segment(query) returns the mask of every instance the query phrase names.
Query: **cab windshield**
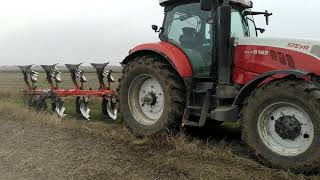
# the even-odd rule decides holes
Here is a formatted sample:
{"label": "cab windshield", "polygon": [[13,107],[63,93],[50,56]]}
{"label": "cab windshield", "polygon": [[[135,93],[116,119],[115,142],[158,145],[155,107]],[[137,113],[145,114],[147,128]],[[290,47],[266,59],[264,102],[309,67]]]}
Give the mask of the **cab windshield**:
{"label": "cab windshield", "polygon": [[[171,8],[166,13],[162,31],[160,35],[161,40],[167,41],[177,46],[184,51],[189,58],[192,64],[193,68],[194,74],[206,74],[209,72],[212,65],[212,53],[213,46],[212,29],[212,25],[207,23],[208,18],[211,17],[211,12],[201,10],[200,3],[188,3],[186,4],[180,4]],[[233,10],[232,14],[231,35],[233,37],[246,37],[250,36],[250,31],[248,25],[243,17],[239,11]]]}

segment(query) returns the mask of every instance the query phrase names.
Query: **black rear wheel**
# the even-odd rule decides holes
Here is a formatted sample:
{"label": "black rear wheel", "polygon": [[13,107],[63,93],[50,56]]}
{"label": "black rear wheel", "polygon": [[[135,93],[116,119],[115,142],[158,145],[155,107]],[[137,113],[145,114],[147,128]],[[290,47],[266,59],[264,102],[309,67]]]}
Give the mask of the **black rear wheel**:
{"label": "black rear wheel", "polygon": [[247,101],[242,111],[242,138],[251,148],[255,153],[260,161],[272,167],[288,169],[298,172],[310,172],[319,170],[320,156],[320,110],[320,89],[312,83],[303,80],[291,79],[274,81],[256,90]]}
{"label": "black rear wheel", "polygon": [[137,135],[151,135],[168,130],[175,130],[180,126],[184,108],[185,106],[185,88],[181,78],[170,65],[163,61],[161,58],[149,56],[145,56],[132,60],[124,70],[119,89],[120,110],[127,125],[132,132]]}

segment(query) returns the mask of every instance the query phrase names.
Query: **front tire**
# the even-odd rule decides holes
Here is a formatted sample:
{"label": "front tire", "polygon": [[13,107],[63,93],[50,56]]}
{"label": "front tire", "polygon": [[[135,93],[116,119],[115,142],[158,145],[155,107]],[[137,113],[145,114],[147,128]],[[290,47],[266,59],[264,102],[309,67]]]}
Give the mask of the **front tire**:
{"label": "front tire", "polygon": [[272,167],[292,170],[296,172],[313,172],[319,170],[320,156],[320,104],[319,88],[312,83],[304,80],[290,79],[276,80],[260,88],[253,93],[245,103],[241,114],[242,118],[241,124],[242,126],[242,138],[250,147],[255,153],[260,161],[265,164]]}
{"label": "front tire", "polygon": [[123,76],[120,82],[119,92],[120,106],[120,110],[127,125],[132,132],[137,135],[153,135],[165,131],[175,130],[180,126],[184,108],[185,106],[185,88],[182,80],[180,77],[170,65],[164,62],[161,58],[150,56],[144,56],[136,59],[128,64],[128,66],[124,69]]}

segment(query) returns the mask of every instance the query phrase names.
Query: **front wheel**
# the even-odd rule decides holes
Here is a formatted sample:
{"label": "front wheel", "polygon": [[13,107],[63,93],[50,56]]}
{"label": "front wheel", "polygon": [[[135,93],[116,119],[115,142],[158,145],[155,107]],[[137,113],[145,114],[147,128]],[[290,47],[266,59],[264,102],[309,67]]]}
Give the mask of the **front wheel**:
{"label": "front wheel", "polygon": [[242,111],[242,138],[252,149],[260,160],[267,165],[274,167],[286,169],[290,169],[297,172],[310,172],[318,169],[320,161],[320,111],[320,92],[318,88],[310,82],[302,80],[277,80],[256,90],[247,101]]}
{"label": "front wheel", "polygon": [[132,132],[137,135],[151,135],[156,134],[165,130],[175,130],[180,125],[185,105],[185,89],[182,81],[178,74],[171,67],[161,59],[154,57],[141,57],[129,63],[125,70],[122,78],[120,82],[120,91],[119,95],[120,101],[120,110],[127,125]]}

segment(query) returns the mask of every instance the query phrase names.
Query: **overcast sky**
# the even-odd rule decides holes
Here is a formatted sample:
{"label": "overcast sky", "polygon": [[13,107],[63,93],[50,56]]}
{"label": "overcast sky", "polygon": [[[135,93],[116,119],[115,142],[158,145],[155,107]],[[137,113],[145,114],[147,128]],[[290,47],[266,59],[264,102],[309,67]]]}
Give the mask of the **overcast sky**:
{"label": "overcast sky", "polygon": [[[0,65],[33,64],[74,63],[81,62],[100,62],[111,61],[114,66],[124,58],[132,47],[140,43],[157,41],[157,35],[150,28],[152,24],[156,24],[161,25],[163,16],[163,10],[159,5],[157,0],[62,0],[0,0]],[[263,18],[256,19],[258,25],[267,29],[267,31],[263,36],[279,37],[310,38],[320,39],[320,23],[319,0],[256,0],[254,10],[263,10],[267,9],[275,14],[270,19],[270,26],[266,27]]]}

